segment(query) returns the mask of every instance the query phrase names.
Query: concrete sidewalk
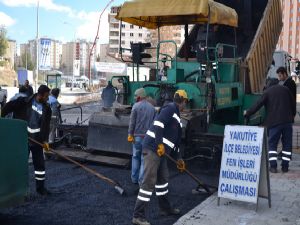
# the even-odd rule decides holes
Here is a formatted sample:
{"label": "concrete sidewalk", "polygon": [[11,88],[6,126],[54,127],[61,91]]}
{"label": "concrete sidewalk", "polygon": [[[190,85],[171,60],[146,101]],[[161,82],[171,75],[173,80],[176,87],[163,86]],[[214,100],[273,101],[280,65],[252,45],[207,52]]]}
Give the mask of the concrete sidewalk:
{"label": "concrete sidewalk", "polygon": [[300,225],[300,154],[294,154],[293,159],[290,163],[290,172],[283,174],[280,169],[280,162],[278,162],[279,173],[275,174],[270,174],[271,192],[271,200],[272,208],[268,208],[268,201],[265,199],[259,198],[258,212],[255,211],[256,205],[247,203],[234,201],[226,199],[221,199],[220,206],[217,206],[217,194],[212,195],[212,196],[185,215],[180,218],[174,225]]}

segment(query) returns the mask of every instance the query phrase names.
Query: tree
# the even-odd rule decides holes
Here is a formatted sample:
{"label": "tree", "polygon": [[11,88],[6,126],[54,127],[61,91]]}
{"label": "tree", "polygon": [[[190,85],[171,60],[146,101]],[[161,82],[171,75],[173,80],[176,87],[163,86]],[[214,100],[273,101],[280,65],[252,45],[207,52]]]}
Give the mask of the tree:
{"label": "tree", "polygon": [[[21,55],[22,67],[29,69],[27,70],[34,70],[35,67],[32,61],[30,54],[27,52],[28,53],[24,53]],[[26,67],[26,63],[27,63],[27,67]]]}
{"label": "tree", "polygon": [[6,32],[7,34],[5,27],[1,26],[3,27],[0,27],[0,56],[4,56],[5,52],[6,54],[6,50],[8,47],[8,42],[6,36]]}

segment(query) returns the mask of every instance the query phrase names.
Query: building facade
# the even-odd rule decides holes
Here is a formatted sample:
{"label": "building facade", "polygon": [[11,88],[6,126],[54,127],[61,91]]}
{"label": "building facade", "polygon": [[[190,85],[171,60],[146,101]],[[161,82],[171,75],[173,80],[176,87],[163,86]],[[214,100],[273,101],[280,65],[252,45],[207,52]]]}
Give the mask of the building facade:
{"label": "building facade", "polygon": [[60,69],[61,65],[62,55],[62,42],[55,40],[51,40],[51,44],[50,61],[51,67],[56,70]]}
{"label": "building facade", "polygon": [[[62,45],[62,52],[61,69],[64,74],[64,75],[69,76],[74,75],[78,76],[82,76],[84,75],[88,77],[89,75],[89,59],[90,61],[90,67],[91,73],[93,76],[94,72],[94,64],[97,56],[96,52],[96,48],[94,49],[95,51],[93,51],[91,57],[89,57],[90,51],[91,48],[93,43],[89,42],[85,40],[77,40],[72,42],[68,42]],[[79,74],[77,74],[77,72],[75,68],[75,64],[76,64],[79,63]]]}
{"label": "building facade", "polygon": [[[55,70],[59,70],[61,66],[62,54],[62,42],[53,39],[49,39],[50,41],[50,47],[49,45],[50,52],[49,50],[50,56],[50,65],[51,69]],[[22,44],[20,44],[20,55],[22,59],[22,56],[28,54],[29,59],[28,60],[32,61],[33,64],[36,65],[36,40],[29,40],[28,43]],[[44,38],[47,39],[49,38]]]}
{"label": "building facade", "polygon": [[[108,54],[115,57],[120,58],[119,52],[120,30],[121,25],[121,44],[122,48],[131,49],[130,42],[136,43],[140,42],[144,43],[146,42],[150,42],[152,47],[156,47],[158,43],[158,30],[151,30],[141,27],[122,22],[122,25],[121,22],[115,18],[120,7],[112,7],[110,12],[108,16],[109,24],[109,39]],[[178,49],[181,45],[184,39],[184,26],[169,26],[160,28],[160,40],[171,40],[175,41]],[[175,57],[175,48],[174,44],[169,43],[167,44],[161,44],[161,52],[168,54]],[[152,49],[146,51],[154,57],[151,59],[146,59],[143,61],[153,61],[153,58],[156,57],[156,50]],[[127,50],[123,51],[123,55],[127,56],[131,56],[131,52]]]}
{"label": "building facade", "polygon": [[73,67],[75,56],[75,48],[76,43],[74,42],[67,42],[62,45],[62,54],[61,69],[64,75],[68,76],[69,75],[73,75]]}
{"label": "building facade", "polygon": [[283,50],[288,52],[293,58],[297,58],[300,59],[300,0],[281,0],[283,13],[283,28],[277,46],[277,50]]}
{"label": "building facade", "polygon": [[[111,7],[111,11],[108,15],[109,25],[109,39],[108,54],[115,57],[119,57],[120,32],[120,25],[121,27],[121,44],[122,48],[125,48],[130,49],[130,43],[133,42],[135,43],[140,42],[149,42],[150,38],[150,31],[147,29],[142,27],[136,26],[126,23],[121,23],[122,22],[116,19],[115,18],[119,9],[119,7]],[[123,51],[124,55],[127,55],[131,54],[129,51]]]}
{"label": "building facade", "polygon": [[[159,31],[160,33],[159,37],[161,41],[164,40],[170,40],[175,42],[176,44],[177,49],[178,51],[181,45],[184,40],[184,35],[183,31],[184,27],[182,26],[164,26],[166,27],[161,27]],[[176,50],[176,49],[174,44],[172,43],[164,43],[160,45],[160,53],[167,54],[174,58]],[[153,30],[152,29],[150,37],[152,47],[157,47],[158,41],[158,32],[157,30]],[[156,55],[156,50],[152,51],[151,52],[152,56]]]}

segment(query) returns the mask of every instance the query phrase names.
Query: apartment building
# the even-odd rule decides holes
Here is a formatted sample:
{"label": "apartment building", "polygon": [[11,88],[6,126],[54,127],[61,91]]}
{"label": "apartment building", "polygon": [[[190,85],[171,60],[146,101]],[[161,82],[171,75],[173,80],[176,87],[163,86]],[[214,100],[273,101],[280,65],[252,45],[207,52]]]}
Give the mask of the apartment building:
{"label": "apartment building", "polygon": [[[119,57],[120,32],[120,26],[121,28],[121,44],[122,48],[125,48],[130,49],[130,43],[133,42],[135,43],[140,42],[149,42],[150,40],[150,31],[147,29],[142,27],[136,26],[126,23],[122,23],[118,20],[114,18],[117,14],[119,7],[111,7],[111,10],[108,16],[109,24],[109,39],[108,54],[109,54],[115,57]],[[124,55],[130,55],[129,51],[123,51]]]}
{"label": "apartment building", "polygon": [[277,49],[280,50],[284,50],[288,52],[292,57],[300,59],[300,0],[281,0],[283,13],[283,28],[277,45]]}

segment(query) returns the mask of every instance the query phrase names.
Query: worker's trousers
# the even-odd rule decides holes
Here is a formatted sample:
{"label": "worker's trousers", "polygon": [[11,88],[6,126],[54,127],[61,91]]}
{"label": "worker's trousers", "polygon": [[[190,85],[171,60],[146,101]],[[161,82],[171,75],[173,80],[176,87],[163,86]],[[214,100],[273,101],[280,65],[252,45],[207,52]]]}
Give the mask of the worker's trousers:
{"label": "worker's trousers", "polygon": [[49,144],[50,144],[54,143],[56,135],[56,132],[58,124],[58,120],[57,116],[52,116],[51,118],[50,125],[49,140]]}
{"label": "worker's trousers", "polygon": [[44,158],[43,149],[41,146],[34,144],[30,144],[29,147],[29,151],[31,151],[32,155],[32,159],[34,167],[35,178],[36,182],[36,188],[37,190],[42,189],[44,188],[45,174],[45,163]]}
{"label": "worker's trousers", "polygon": [[282,165],[280,165],[284,168],[288,168],[289,166],[289,161],[291,160],[292,152],[292,138],[293,132],[292,123],[284,123],[286,124],[282,124],[274,126],[268,129],[268,137],[269,153],[269,157],[270,167],[276,168],[277,166],[277,149],[278,143],[281,136],[282,144]]}
{"label": "worker's trousers", "polygon": [[132,164],[131,175],[131,179],[133,183],[137,183],[141,184],[143,179],[144,171],[144,158],[142,154],[142,145],[143,137],[137,136],[134,137],[135,140],[133,144]]}
{"label": "worker's trousers", "polygon": [[137,198],[134,210],[133,217],[138,218],[145,218],[145,211],[146,207],[149,202],[151,197],[154,190],[158,199],[160,210],[165,211],[170,211],[171,207],[167,197],[168,191],[168,177],[169,175],[166,158],[164,156],[160,157],[154,152],[147,149],[143,149],[144,159],[144,176]]}

